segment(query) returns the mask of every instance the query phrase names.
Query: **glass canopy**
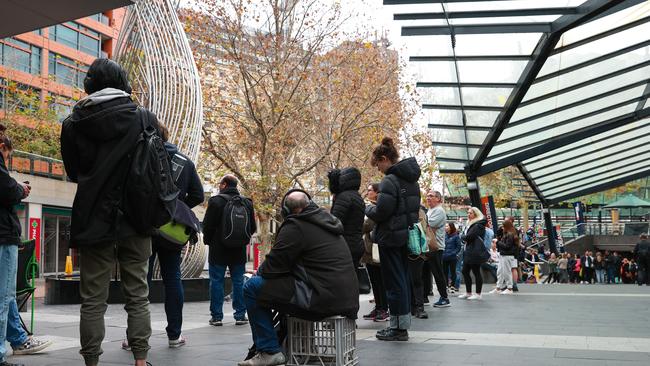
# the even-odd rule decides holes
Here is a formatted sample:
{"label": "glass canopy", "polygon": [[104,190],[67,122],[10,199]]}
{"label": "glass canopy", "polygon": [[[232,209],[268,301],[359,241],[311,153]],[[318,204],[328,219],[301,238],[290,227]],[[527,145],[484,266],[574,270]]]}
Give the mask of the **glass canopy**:
{"label": "glass canopy", "polygon": [[393,5],[394,20],[400,24],[410,63],[416,71],[418,92],[425,118],[431,130],[441,172],[462,172],[472,176],[480,176],[515,164],[540,200],[548,204],[604,189],[650,174],[650,166],[644,163],[650,156],[650,144],[645,143],[650,135],[650,21],[650,2],[638,0],[617,1],[595,0],[454,0],[444,1],[422,0],[384,0],[384,5]]}

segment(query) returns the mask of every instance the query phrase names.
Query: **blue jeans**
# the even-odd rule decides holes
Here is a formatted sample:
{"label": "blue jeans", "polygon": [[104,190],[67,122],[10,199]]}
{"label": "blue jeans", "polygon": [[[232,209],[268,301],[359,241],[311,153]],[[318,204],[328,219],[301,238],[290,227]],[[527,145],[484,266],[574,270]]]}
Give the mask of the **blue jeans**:
{"label": "blue jeans", "polygon": [[[211,296],[210,310],[212,318],[216,320],[223,320],[224,283],[226,269],[226,265],[216,265],[210,264],[209,269]],[[234,313],[235,320],[244,320],[246,313],[246,307],[244,301],[243,288],[245,268],[245,264],[227,265],[228,269],[229,267],[232,283],[232,302]]]}
{"label": "blue jeans", "polygon": [[460,289],[461,273],[464,261],[464,255],[461,253],[458,259],[456,267],[456,280],[454,286],[456,289]]}
{"label": "blue jeans", "polygon": [[[13,326],[7,326],[14,316],[10,317],[12,302],[15,307],[16,279],[18,249],[17,245],[0,245],[0,362],[4,361],[4,357],[6,353],[6,347],[5,343],[7,339],[7,331]],[[12,315],[17,315],[17,313]]]}
{"label": "blue jeans", "polygon": [[598,283],[604,283],[605,275],[605,269],[597,269],[596,271],[595,269],[596,281]]}
{"label": "blue jeans", "polygon": [[281,351],[277,335],[273,325],[273,317],[271,309],[262,307],[257,304],[257,298],[265,282],[261,276],[254,276],[245,283],[244,290],[244,297],[248,311],[253,340],[257,351],[273,354]]}
{"label": "blue jeans", "polygon": [[10,303],[7,325],[6,339],[14,349],[24,344],[28,339],[28,335],[22,326],[20,318],[16,301],[15,300]]}
{"label": "blue jeans", "polygon": [[156,256],[158,256],[161,275],[164,287],[164,305],[168,324],[166,328],[168,339],[175,340],[179,338],[181,333],[183,319],[184,289],[182,284],[180,267],[181,261],[181,250],[172,250],[162,246],[156,245],[156,240],[162,240],[157,238],[152,240],[152,254],[149,260],[148,282],[151,283],[153,267]]}

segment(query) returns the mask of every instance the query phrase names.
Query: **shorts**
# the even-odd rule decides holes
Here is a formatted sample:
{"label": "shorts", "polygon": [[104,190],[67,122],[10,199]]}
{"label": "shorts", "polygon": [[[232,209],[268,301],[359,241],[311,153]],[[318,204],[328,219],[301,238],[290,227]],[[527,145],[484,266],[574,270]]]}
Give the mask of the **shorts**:
{"label": "shorts", "polygon": [[501,256],[500,259],[502,265],[509,266],[506,268],[518,268],[518,263],[517,259],[514,258],[514,256]]}

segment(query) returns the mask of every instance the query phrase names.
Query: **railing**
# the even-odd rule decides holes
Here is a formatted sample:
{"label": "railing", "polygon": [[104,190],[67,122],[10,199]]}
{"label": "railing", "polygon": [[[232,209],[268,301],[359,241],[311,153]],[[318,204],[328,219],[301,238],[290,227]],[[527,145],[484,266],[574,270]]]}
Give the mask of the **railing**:
{"label": "railing", "polygon": [[[562,239],[562,243],[558,243],[558,247],[569,241],[574,240],[581,236],[587,235],[594,236],[617,235],[638,235],[642,233],[650,233],[650,222],[630,222],[628,223],[619,223],[615,224],[611,223],[584,223],[565,229],[561,230],[560,235]],[[537,247],[543,245],[547,246],[548,238],[545,238],[528,246],[529,247]]]}
{"label": "railing", "polygon": [[8,169],[21,173],[67,181],[67,176],[65,172],[63,161],[39,155],[16,150],[15,150],[9,159],[8,164]]}

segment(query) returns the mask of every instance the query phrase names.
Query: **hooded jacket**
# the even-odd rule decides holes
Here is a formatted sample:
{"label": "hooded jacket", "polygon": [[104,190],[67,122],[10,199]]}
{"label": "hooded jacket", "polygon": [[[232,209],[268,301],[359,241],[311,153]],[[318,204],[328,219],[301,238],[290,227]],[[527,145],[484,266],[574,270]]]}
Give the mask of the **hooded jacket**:
{"label": "hooded jacket", "polygon": [[359,292],[356,274],[347,245],[343,237],[343,226],[338,219],[312,202],[301,213],[288,216],[282,224],[277,234],[273,247],[258,271],[265,280],[257,301],[264,306],[271,307],[287,314],[310,320],[319,320],[330,316],[341,315],[355,320],[359,309]]}
{"label": "hooded jacket", "polygon": [[18,245],[21,241],[21,226],[14,206],[21,202],[24,192],[22,187],[10,176],[2,155],[0,155],[0,245]]}
{"label": "hooded jacket", "polygon": [[409,226],[419,221],[420,198],[420,188],[417,182],[422,171],[415,158],[407,158],[397,163],[388,169],[385,176],[380,183],[378,197],[376,205],[371,205],[366,208],[366,215],[376,223],[374,239],[378,244],[393,247],[401,247],[406,245],[408,240],[408,230]]}
{"label": "hooded jacket", "polygon": [[139,109],[127,93],[117,89],[107,88],[92,94],[78,102],[72,113],[63,123],[61,135],[61,150],[66,171],[70,180],[77,183],[77,190],[73,204],[71,226],[71,247],[100,245],[138,235],[121,213],[122,187],[130,162],[128,158],[142,130],[141,113],[152,113],[143,109]]}
{"label": "hooded jacket", "polygon": [[[178,199],[182,200],[190,209],[204,202],[204,190],[194,164],[189,157],[179,152],[177,146],[169,142],[165,142],[164,145],[172,162],[173,174],[175,179],[175,183],[179,191]],[[178,158],[183,162],[182,166],[176,166],[175,163]]]}
{"label": "hooded jacket", "polygon": [[364,222],[365,212],[365,205],[363,199],[359,193],[359,189],[361,184],[361,175],[358,169],[354,168],[347,168],[340,170],[336,169],[329,172],[328,176],[330,192],[335,195],[330,212],[342,222],[344,230],[343,235],[350,250],[354,262],[358,263],[364,252],[362,237],[362,230]]}
{"label": "hooded jacket", "polygon": [[[489,257],[489,253],[485,247],[483,240],[485,233],[485,226],[487,222],[484,218],[482,218],[470,224],[466,231],[465,231],[460,239],[466,243],[464,254],[464,263],[471,264],[481,264],[487,261]],[[487,252],[487,259],[485,255]]]}

